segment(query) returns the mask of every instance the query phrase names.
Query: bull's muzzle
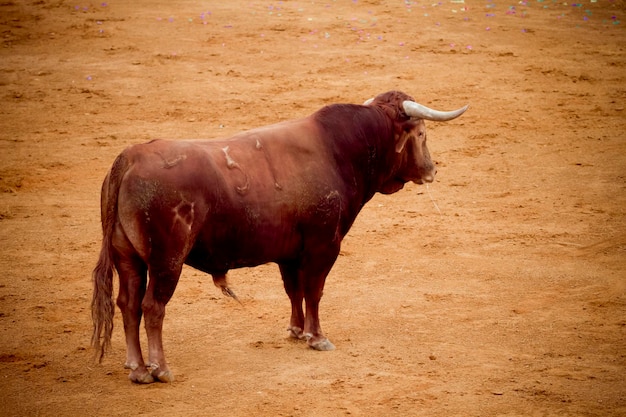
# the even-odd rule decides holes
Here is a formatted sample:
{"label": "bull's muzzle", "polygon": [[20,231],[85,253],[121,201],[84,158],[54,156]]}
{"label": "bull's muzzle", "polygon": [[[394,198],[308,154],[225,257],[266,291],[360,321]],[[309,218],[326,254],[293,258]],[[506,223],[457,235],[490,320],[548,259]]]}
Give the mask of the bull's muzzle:
{"label": "bull's muzzle", "polygon": [[427,183],[433,183],[434,181],[434,174],[427,174],[418,179],[412,181],[415,183],[421,185]]}

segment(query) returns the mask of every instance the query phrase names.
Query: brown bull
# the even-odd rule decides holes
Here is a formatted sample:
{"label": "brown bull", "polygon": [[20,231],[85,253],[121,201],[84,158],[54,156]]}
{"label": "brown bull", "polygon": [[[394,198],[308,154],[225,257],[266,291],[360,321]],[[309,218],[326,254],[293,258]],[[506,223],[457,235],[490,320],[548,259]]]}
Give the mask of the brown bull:
{"label": "brown bull", "polygon": [[[173,377],[165,359],[162,344],[162,328],[166,305],[174,293],[184,263],[212,275],[215,284],[232,296],[225,281],[229,269],[274,262],[278,264],[291,305],[290,337],[306,340],[310,347],[329,351],[335,347],[324,335],[319,323],[318,310],[326,277],[339,254],[340,244],[362,207],[377,192],[388,194],[399,191],[408,180],[420,184],[433,181],[436,171],[427,148],[424,120],[447,121],[460,116],[468,106],[452,112],[434,111],[418,104],[402,92],[387,92],[362,105],[342,104],[330,105],[307,117],[245,132],[224,140],[154,141],[129,147],[118,156],[103,183],[101,204],[103,243],[99,259],[93,273],[94,283],[92,310],[94,329],[92,342],[101,360],[111,341],[114,310],[112,278],[115,269],[120,277],[117,304],[122,312],[127,346],[126,368],[132,369],[128,378],[135,382],[172,381]],[[139,330],[142,313],[148,340],[149,357],[146,365],[141,352]]]}

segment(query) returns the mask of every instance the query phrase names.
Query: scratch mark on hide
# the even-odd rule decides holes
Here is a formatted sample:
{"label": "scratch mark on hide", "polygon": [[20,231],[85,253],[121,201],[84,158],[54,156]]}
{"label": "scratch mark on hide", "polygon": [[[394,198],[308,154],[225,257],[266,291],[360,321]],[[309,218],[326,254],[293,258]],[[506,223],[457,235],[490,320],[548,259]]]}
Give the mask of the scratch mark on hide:
{"label": "scratch mark on hide", "polygon": [[172,229],[173,230],[177,223],[181,223],[187,228],[187,232],[191,232],[192,227],[195,217],[195,202],[189,202],[182,200],[177,206],[172,209],[174,215]]}
{"label": "scratch mark on hide", "polygon": [[256,149],[261,150],[268,163],[270,171],[274,180],[274,185],[275,189],[280,190],[282,190],[282,186],[277,182],[276,176],[276,172],[270,156],[266,150],[262,145],[259,139],[257,137],[256,142]]}
{"label": "scratch mark on hide", "polygon": [[224,153],[226,159],[227,167],[231,169],[238,167],[240,166],[232,159],[228,153],[229,149],[229,146],[225,146],[227,147],[222,148],[222,150]]}
{"label": "scratch mark on hide", "polygon": [[[341,226],[342,200],[338,190],[333,190],[328,193],[316,208],[317,216],[321,226],[332,228],[334,227],[334,241],[340,241],[342,231]],[[332,230],[331,228],[326,230]]]}
{"label": "scratch mark on hide", "polygon": [[245,179],[245,184],[242,186],[236,186],[235,188],[238,193],[244,195],[249,189],[249,178],[246,172],[242,169],[240,165],[232,159],[228,152],[229,150],[229,146],[222,148],[222,150],[226,159],[226,164],[229,169],[237,169],[244,175]]}
{"label": "scratch mark on hide", "polygon": [[337,215],[335,231],[335,238],[341,240],[341,225],[342,203],[341,196],[337,190],[334,190],[327,195],[327,199],[330,201],[335,201],[337,205]]}
{"label": "scratch mark on hide", "polygon": [[160,153],[159,154],[163,160],[163,168],[168,169],[169,169],[175,166],[179,163],[187,158],[187,155],[183,154],[177,156],[172,158],[168,159]]}

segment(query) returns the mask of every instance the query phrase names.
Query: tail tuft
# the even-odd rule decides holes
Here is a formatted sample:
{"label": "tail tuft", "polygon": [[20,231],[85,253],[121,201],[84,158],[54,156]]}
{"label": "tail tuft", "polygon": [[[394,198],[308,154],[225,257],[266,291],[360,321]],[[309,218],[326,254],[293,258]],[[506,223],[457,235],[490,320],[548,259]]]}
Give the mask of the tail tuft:
{"label": "tail tuft", "polygon": [[98,362],[101,362],[106,352],[111,346],[111,337],[113,329],[114,304],[113,299],[113,265],[108,254],[108,249],[103,246],[99,260],[93,272],[93,281],[94,289],[91,307],[93,324],[94,328],[91,343],[95,350],[95,355]]}

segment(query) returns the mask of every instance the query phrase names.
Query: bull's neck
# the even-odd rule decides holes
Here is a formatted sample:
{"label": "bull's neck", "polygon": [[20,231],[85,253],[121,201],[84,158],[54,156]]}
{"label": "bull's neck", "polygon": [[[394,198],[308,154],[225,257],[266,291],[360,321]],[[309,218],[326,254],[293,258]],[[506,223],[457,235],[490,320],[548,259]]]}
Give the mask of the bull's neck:
{"label": "bull's neck", "polygon": [[348,187],[360,203],[359,209],[372,198],[393,167],[389,164],[393,164],[394,152],[393,127],[388,118],[379,109],[375,108],[352,105],[334,105],[326,108],[317,114],[317,119],[329,140],[329,144],[333,149],[338,168]]}

